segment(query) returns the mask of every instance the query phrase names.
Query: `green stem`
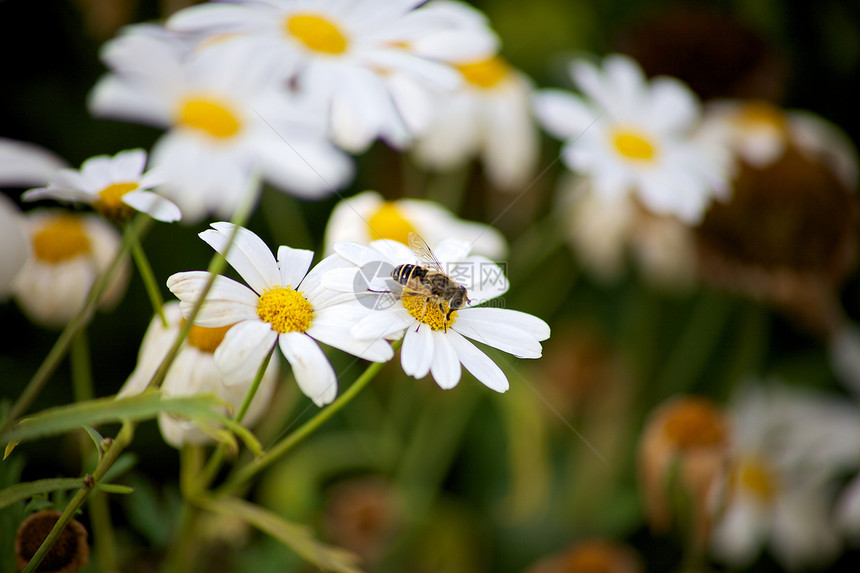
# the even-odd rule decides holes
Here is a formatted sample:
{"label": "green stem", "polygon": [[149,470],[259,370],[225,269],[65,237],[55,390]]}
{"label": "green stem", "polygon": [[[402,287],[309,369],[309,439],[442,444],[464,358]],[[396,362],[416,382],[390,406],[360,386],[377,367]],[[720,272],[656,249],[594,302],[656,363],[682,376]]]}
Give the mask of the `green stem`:
{"label": "green stem", "polygon": [[[219,494],[226,495],[239,489],[262,470],[281,458],[294,447],[300,443],[345,406],[367,386],[386,363],[380,362],[375,362],[370,364],[354,383],[329,406],[319,411],[316,415],[275,445],[267,452],[254,462],[244,466],[235,473],[217,490]],[[395,351],[399,346],[401,341],[396,341],[394,345]]]}
{"label": "green stem", "polygon": [[157,282],[154,273],[139,239],[135,233],[127,226],[124,233],[131,234],[130,238],[132,255],[153,307],[154,312],[160,319],[164,328],[167,328],[168,324],[165,316],[163,312],[163,306],[164,302]]}
{"label": "green stem", "polygon": [[120,248],[109,265],[96,281],[91,289],[83,309],[66,326],[42,363],[14,404],[2,425],[1,433],[7,431],[18,418],[23,415],[38,395],[67,353],[73,340],[78,333],[89,324],[94,314],[95,309],[107,287],[112,283],[131,247],[130,239],[132,234],[139,235],[145,232],[151,220],[148,216],[142,215],[134,220],[132,224],[133,233],[127,233]]}
{"label": "green stem", "polygon": [[[107,500],[106,493],[95,491],[89,499],[90,521],[93,532],[95,553],[101,572],[110,573],[118,571],[118,566],[115,541]],[[70,358],[74,396],[76,403],[94,399],[94,394],[91,364],[91,357],[86,330],[82,330],[74,338],[70,352]],[[81,435],[82,448],[81,452],[82,464],[85,468],[87,457],[86,452],[90,444],[89,436]]]}
{"label": "green stem", "polygon": [[162,569],[163,573],[186,573],[193,570],[190,564],[194,558],[195,538],[195,530],[199,511],[188,498],[197,490],[196,477],[201,471],[203,456],[202,446],[185,444],[180,451],[180,488],[183,494],[182,506],[171,539]]}
{"label": "green stem", "polygon": [[122,426],[117,436],[106,449],[90,479],[86,480],[87,484],[79,490],[66,507],[59,519],[23,571],[23,573],[33,573],[37,568],[69,522],[86,501],[91,493],[126,447],[130,444],[133,438],[134,426],[131,422],[126,422]]}

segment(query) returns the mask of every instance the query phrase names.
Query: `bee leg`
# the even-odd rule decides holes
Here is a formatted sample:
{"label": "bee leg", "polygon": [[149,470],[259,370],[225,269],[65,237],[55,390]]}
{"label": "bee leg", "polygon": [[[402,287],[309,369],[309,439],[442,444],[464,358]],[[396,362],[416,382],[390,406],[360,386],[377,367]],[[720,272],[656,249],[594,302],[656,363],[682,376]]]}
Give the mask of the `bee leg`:
{"label": "bee leg", "polygon": [[367,288],[369,289],[366,289],[366,292],[370,292],[384,294],[390,294],[392,291],[389,290],[379,291],[371,289]]}

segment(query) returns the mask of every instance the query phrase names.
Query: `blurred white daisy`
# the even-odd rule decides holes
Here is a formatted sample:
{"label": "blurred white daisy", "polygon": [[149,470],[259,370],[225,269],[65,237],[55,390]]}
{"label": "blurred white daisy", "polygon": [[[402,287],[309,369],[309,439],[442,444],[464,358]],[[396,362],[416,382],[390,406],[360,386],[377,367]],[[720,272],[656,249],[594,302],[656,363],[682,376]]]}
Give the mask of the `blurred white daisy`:
{"label": "blurred white daisy", "polygon": [[[231,327],[209,328],[194,325],[166,374],[161,387],[162,396],[175,397],[211,394],[226,402],[234,413],[240,408],[256,374],[239,383],[229,385],[225,383],[215,363],[214,354]],[[160,317],[154,317],[145,333],[140,349],[137,366],[118,393],[117,398],[136,395],[144,391],[174,343],[184,321],[180,309],[180,302],[173,301],[163,305],[163,313],[168,325],[163,324]],[[162,413],[158,419],[161,432],[166,442],[175,447],[180,447],[184,444],[195,444],[211,442],[211,435],[189,420]],[[274,391],[278,370],[278,360],[272,360],[267,367],[256,393],[241,424],[251,426],[259,420],[266,408]],[[226,405],[223,413],[228,414]]]}
{"label": "blurred white daisy", "polygon": [[435,254],[441,267],[458,285],[466,288],[468,299],[460,309],[452,309],[449,302],[439,304],[399,287],[391,277],[391,271],[404,264],[419,265],[424,264],[408,246],[389,240],[374,241],[368,246],[351,243],[337,243],[333,249],[356,267],[332,270],[324,276],[323,284],[337,291],[354,293],[363,303],[376,310],[353,325],[352,334],[360,338],[402,338],[401,363],[405,373],[419,379],[431,374],[441,388],[448,389],[457,385],[461,376],[461,364],[478,380],[495,391],[504,392],[509,386],[507,378],[500,368],[469,339],[491,346],[520,358],[539,358],[542,351],[540,342],[550,337],[550,328],[543,320],[525,313],[501,308],[479,307],[475,306],[500,296],[508,290],[508,282],[500,266],[484,257],[469,254],[469,244],[455,239],[447,239],[435,247]]}
{"label": "blurred white daisy", "polygon": [[392,239],[407,245],[409,233],[415,232],[431,244],[435,244],[446,238],[455,238],[470,242],[473,252],[498,260],[507,254],[507,246],[504,235],[489,225],[458,219],[453,213],[436,203],[428,200],[406,199],[387,201],[376,191],[366,191],[339,202],[333,209],[326,227],[325,238],[326,251],[331,252],[334,244],[338,242],[353,242],[363,244],[380,239]]}
{"label": "blurred white daisy", "polygon": [[768,102],[736,100],[721,100],[708,103],[704,109],[702,132],[704,136],[713,138],[726,146],[743,161],[758,169],[764,169],[779,159],[791,144],[813,159],[823,159],[849,189],[857,189],[858,155],[855,147],[848,136],[837,126],[810,112],[799,110],[784,110]]}
{"label": "blurred white daisy", "polygon": [[31,246],[25,227],[22,214],[16,205],[0,192],[0,302],[5,301],[9,295],[15,278],[24,266],[31,253]]}
{"label": "blurred white daisy", "polygon": [[230,4],[209,3],[180,10],[168,20],[168,29],[217,37],[230,36],[230,43],[242,45],[276,77],[287,79],[325,105],[329,112],[331,136],[337,144],[352,152],[361,152],[377,137],[398,148],[409,142],[410,133],[395,102],[407,101],[389,92],[387,78],[405,75],[424,85],[450,89],[460,80],[453,69],[427,56],[441,53],[443,43],[448,53],[479,54],[494,47],[497,39],[488,29],[451,25],[450,11],[420,7],[424,0],[344,2],[340,0],[248,0]]}
{"label": "blurred white daisy", "polygon": [[315,198],[331,193],[352,178],[352,164],[349,158],[325,139],[326,119],[319,102],[287,96],[278,82],[253,54],[216,44],[185,61],[175,46],[152,34],[137,33],[124,35],[106,45],[102,56],[114,73],[100,80],[91,95],[90,108],[95,115],[145,123],[170,129],[152,148],[151,163],[166,181],[158,189],[179,205],[185,222],[194,223],[211,213],[225,218],[231,216],[254,171],[260,169],[264,178],[276,187],[302,197]]}
{"label": "blurred white daisy", "polygon": [[633,197],[626,195],[610,199],[592,191],[591,180],[569,173],[563,176],[559,185],[560,203],[570,222],[567,228],[568,239],[580,262],[597,280],[614,281],[622,276],[629,262],[633,262],[643,278],[651,284],[669,290],[683,290],[694,283],[696,274],[696,259],[694,239],[691,229],[675,217],[655,215],[643,208]]}
{"label": "blurred white daisy", "polygon": [[[15,300],[26,315],[36,323],[52,327],[63,326],[82,310],[91,288],[99,274],[105,271],[120,248],[120,237],[115,228],[99,216],[92,214],[84,215],[52,210],[36,210],[26,213],[25,220],[32,249],[32,255],[14,281],[13,288]],[[129,275],[127,261],[104,293],[101,304],[104,308],[116,303],[125,291]]]}
{"label": "blurred white daisy", "polygon": [[776,560],[789,569],[817,568],[825,566],[840,550],[841,542],[831,510],[837,481],[860,464],[860,411],[847,400],[807,391],[772,385],[743,392],[731,408],[733,428],[733,464],[721,498],[724,505],[714,526],[711,547],[714,555],[732,566],[741,567],[751,563],[766,544]]}
{"label": "blurred white daisy", "polygon": [[438,110],[426,129],[417,138],[413,151],[416,162],[431,169],[448,170],[462,165],[480,155],[487,178],[497,187],[504,190],[518,190],[527,184],[535,169],[539,148],[538,134],[531,112],[531,81],[521,72],[513,68],[497,54],[489,58],[473,61],[451,62],[463,77],[464,81],[460,88],[450,93],[441,94]]}
{"label": "blurred white daisy", "polygon": [[636,62],[625,56],[613,55],[604,60],[602,70],[587,62],[573,63],[570,74],[587,99],[559,90],[544,90],[534,97],[535,110],[540,122],[549,133],[566,141],[561,156],[571,171],[591,177],[594,192],[611,199],[630,193],[635,194],[646,208],[658,214],[674,215],[689,225],[697,223],[713,198],[724,199],[728,192],[727,181],[730,157],[727,150],[709,138],[696,137],[701,118],[700,104],[691,90],[678,80],[664,77],[648,82]]}
{"label": "blurred white daisy", "polygon": [[[215,362],[228,385],[240,383],[252,376],[276,342],[289,363],[300,388],[318,407],[329,403],[338,395],[335,371],[316,341],[322,342],[367,360],[381,362],[389,360],[394,353],[385,339],[360,340],[350,333],[350,328],[370,311],[353,298],[345,297],[322,287],[320,278],[324,272],[346,264],[336,255],[326,258],[308,273],[314,252],[280,246],[277,261],[267,246],[257,235],[240,227],[227,257],[228,262],[248,284],[247,286],[222,276],[217,277],[195,321],[198,326],[217,327],[233,325],[214,354]],[[197,301],[210,276],[207,272],[181,272],[168,278],[168,287],[181,300],[183,313],[188,314]],[[211,224],[213,228],[199,235],[218,252],[224,253],[235,226],[224,222]]]}
{"label": "blurred white daisy", "polygon": [[180,209],[169,200],[151,191],[152,187],[162,182],[159,176],[152,171],[144,173],[147,155],[143,149],[121,151],[113,157],[105,155],[90,158],[83,163],[80,170],[61,169],[52,176],[47,186],[31,189],[23,194],[22,199],[28,201],[50,198],[66,201],[81,202],[92,205],[95,210],[111,221],[126,221],[136,211],[145,212],[155,219],[166,222],[178,221],[181,217]]}

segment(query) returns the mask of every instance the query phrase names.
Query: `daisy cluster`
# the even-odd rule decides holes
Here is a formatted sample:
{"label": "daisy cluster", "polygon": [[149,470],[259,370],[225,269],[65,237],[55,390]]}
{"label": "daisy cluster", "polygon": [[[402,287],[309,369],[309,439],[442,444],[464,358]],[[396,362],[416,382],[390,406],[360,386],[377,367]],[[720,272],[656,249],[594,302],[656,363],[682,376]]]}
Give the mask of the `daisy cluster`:
{"label": "daisy cluster", "polygon": [[[104,417],[81,422],[98,446],[98,468],[111,451],[94,427],[110,416],[98,408],[136,407],[158,423],[164,442],[181,451],[182,534],[175,548],[160,540],[175,571],[214,538],[231,537],[236,517],[270,534],[325,571],[357,572],[351,559],[322,544],[280,515],[307,515],[310,503],[335,476],[373,472],[387,477],[343,488],[328,522],[333,540],[362,555],[370,569],[477,571],[472,556],[485,538],[524,538],[491,558],[506,571],[535,558],[528,571],[644,571],[638,552],[617,539],[582,539],[541,559],[540,553],[574,531],[609,531],[615,538],[647,524],[656,535],[678,530],[689,570],[708,568],[708,559],[733,568],[753,567],[764,551],[788,570],[817,569],[835,561],[860,538],[860,332],[851,287],[860,245],[859,162],[854,142],[839,127],[806,110],[784,109],[768,88],[777,71],[713,95],[694,71],[674,76],[633,43],[600,57],[578,53],[547,73],[552,84],[543,88],[502,56],[502,43],[487,16],[470,4],[454,0],[225,0],[184,4],[161,21],[119,26],[98,52],[105,69],[87,94],[86,111],[99,120],[122,121],[156,128],[152,146],[91,156],[77,167],[36,144],[0,138],[0,185],[22,191],[15,202],[0,194],[0,302],[14,299],[22,319],[48,329],[63,329],[56,346],[10,410],[3,399],[3,434],[28,428],[19,422],[68,352],[79,422],[95,410]],[[132,261],[154,312],[109,398],[93,401],[85,333],[96,309],[110,311],[122,303],[132,278]],[[484,516],[428,509],[445,480],[446,464],[463,464],[464,489],[481,490]],[[356,397],[379,374],[378,388],[318,448],[304,448],[282,468],[272,464]],[[267,451],[238,457],[227,446],[256,424]],[[171,254],[151,266],[144,251],[146,233],[170,242]],[[211,247],[208,271],[174,239]],[[209,417],[173,414],[170,403],[205,403]],[[802,384],[762,381],[773,364],[803,380]],[[231,496],[244,496],[252,478],[268,469],[256,494],[260,504]],[[198,514],[217,514],[226,520],[201,533]],[[3,511],[27,488],[0,488]],[[383,560],[427,543],[406,565]],[[491,536],[471,522],[505,516]],[[837,394],[801,389],[805,383],[841,385]],[[63,480],[33,482],[37,494],[51,493]],[[357,461],[356,449],[372,444],[377,459]],[[98,570],[121,570],[102,550]],[[116,312],[127,333],[134,316]],[[403,386],[405,377],[436,384]]]}

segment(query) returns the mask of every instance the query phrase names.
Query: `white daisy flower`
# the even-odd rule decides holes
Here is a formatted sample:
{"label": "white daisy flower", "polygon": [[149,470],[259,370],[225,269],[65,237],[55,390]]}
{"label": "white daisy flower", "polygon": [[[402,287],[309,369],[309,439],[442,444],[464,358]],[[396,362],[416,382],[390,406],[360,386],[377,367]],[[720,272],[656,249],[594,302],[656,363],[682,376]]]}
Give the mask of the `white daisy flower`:
{"label": "white daisy flower", "polygon": [[146,152],[140,148],[121,152],[113,157],[105,155],[93,157],[83,163],[80,170],[61,169],[51,178],[47,186],[31,189],[22,195],[22,200],[31,201],[48,198],[91,204],[103,217],[113,221],[127,221],[135,211],[145,212],[155,219],[166,222],[173,222],[182,218],[179,208],[169,200],[148,190],[162,181],[153,171],[143,172],[146,161]]}
{"label": "white daisy flower", "polygon": [[398,148],[409,142],[410,133],[395,102],[408,101],[389,89],[387,78],[404,74],[422,85],[452,89],[459,80],[456,71],[426,55],[436,56],[444,52],[470,54],[481,53],[495,46],[495,36],[488,30],[482,34],[477,27],[451,25],[450,10],[417,8],[423,0],[366,0],[359,2],[345,2],[341,0],[248,0],[231,4],[210,3],[180,10],[167,21],[171,30],[215,36],[231,35],[231,43],[243,44],[276,76],[287,79],[324,104],[329,111],[331,136],[342,148],[359,153],[378,137]]}
{"label": "white daisy flower", "polygon": [[495,186],[504,190],[520,189],[527,184],[535,169],[539,148],[538,133],[531,114],[531,81],[523,74],[513,68],[496,54],[490,58],[474,61],[451,62],[464,78],[463,86],[449,94],[442,94],[438,109],[427,129],[420,133],[413,149],[415,161],[430,169],[449,170],[464,164],[479,154],[484,166],[484,173]]}
{"label": "white daisy flower", "polygon": [[860,464],[860,413],[854,405],[841,399],[799,390],[773,386],[744,392],[732,407],[734,463],[724,490],[725,507],[717,517],[712,536],[712,550],[715,556],[736,568],[751,563],[765,544],[783,566],[792,569],[823,566],[838,553],[840,546],[836,523],[831,514],[836,482]]}
{"label": "white daisy flower", "polygon": [[[213,355],[231,327],[207,328],[194,325],[166,374],[161,387],[162,396],[173,397],[212,394],[228,404],[233,413],[240,408],[256,374],[239,383],[226,385],[216,365]],[[184,321],[180,309],[180,303],[175,301],[163,305],[163,313],[167,323],[166,328],[159,317],[154,317],[145,333],[140,349],[137,366],[118,393],[117,398],[136,395],[143,392],[173,345]],[[181,419],[163,412],[158,418],[160,430],[166,442],[177,448],[185,444],[195,444],[211,442],[211,435],[189,420]],[[254,425],[264,413],[274,391],[278,372],[278,360],[272,360],[267,367],[256,393],[242,422],[247,427]],[[226,406],[222,413],[229,413]]]}
{"label": "white daisy flower", "polygon": [[602,70],[589,63],[579,62],[572,65],[571,75],[588,100],[561,90],[544,90],[535,96],[535,111],[543,127],[553,135],[567,141],[561,153],[565,163],[571,170],[592,178],[594,191],[610,199],[633,192],[645,207],[658,214],[674,215],[689,224],[697,223],[713,198],[726,199],[729,158],[727,150],[708,139],[697,137],[695,131],[700,122],[700,105],[693,92],[678,80],[664,77],[648,82],[637,64],[626,56],[615,55],[605,58]]}
{"label": "white daisy flower", "polygon": [[508,288],[507,278],[497,264],[481,256],[469,255],[469,243],[448,238],[434,249],[439,264],[459,287],[465,287],[468,299],[462,307],[451,309],[451,302],[427,301],[424,295],[411,294],[407,289],[399,289],[390,273],[401,265],[424,265],[413,250],[398,242],[387,240],[374,241],[368,246],[351,243],[337,243],[334,251],[359,268],[331,270],[324,276],[323,284],[337,291],[355,293],[363,303],[376,310],[352,326],[352,334],[360,338],[383,337],[393,339],[403,337],[401,363],[405,373],[419,379],[431,374],[441,388],[448,389],[457,385],[461,376],[461,364],[478,380],[495,391],[504,392],[509,386],[507,378],[500,368],[469,339],[491,346],[520,358],[539,358],[542,351],[540,342],[550,336],[549,326],[542,320],[526,313],[500,308],[481,307],[475,306],[504,294]]}
{"label": "white daisy flower", "polygon": [[[22,310],[33,322],[52,327],[63,326],[83,309],[90,290],[96,279],[111,263],[120,247],[120,236],[113,226],[97,215],[83,215],[51,210],[35,210],[27,213],[25,219],[32,249],[32,255],[14,281],[13,290],[15,299]],[[109,307],[116,303],[125,291],[129,277],[128,264],[124,263],[123,268],[105,292],[101,302],[102,307]]]}
{"label": "white daisy flower", "polygon": [[506,240],[500,232],[488,225],[459,219],[451,212],[435,202],[415,199],[384,200],[380,194],[374,191],[366,191],[339,202],[333,209],[326,227],[325,238],[326,251],[331,252],[334,244],[338,242],[351,242],[366,244],[379,239],[389,239],[408,244],[408,237],[411,232],[417,233],[431,244],[435,244],[446,238],[452,237],[470,242],[473,252],[497,260],[505,256],[507,249]]}
{"label": "white daisy flower", "polygon": [[[326,258],[308,273],[313,255],[311,251],[280,247],[277,261],[263,241],[251,231],[240,227],[226,259],[248,284],[248,287],[223,276],[217,278],[195,321],[198,326],[217,327],[233,325],[214,354],[215,362],[228,385],[242,382],[252,376],[276,342],[289,363],[300,388],[318,407],[329,403],[337,396],[336,373],[316,341],[322,342],[367,360],[381,362],[389,360],[394,354],[390,346],[384,339],[360,340],[349,333],[351,327],[370,311],[357,302],[321,287],[321,277],[324,272],[347,264],[336,255]],[[171,275],[166,285],[181,300],[183,313],[187,315],[196,303],[210,275],[205,272],[184,272]],[[224,253],[235,225],[223,223],[212,223],[212,228],[199,235],[218,252]]]}
{"label": "white daisy flower", "polygon": [[0,302],[5,301],[9,295],[15,278],[24,266],[31,253],[31,246],[26,231],[22,214],[16,205],[3,194],[0,194]]}
{"label": "white daisy flower", "polygon": [[834,171],[848,188],[855,189],[857,184],[858,164],[857,150],[847,135],[837,126],[810,112],[798,110],[783,110],[767,102],[759,101],[722,100],[708,103],[705,107],[702,130],[705,136],[713,138],[721,144],[726,146],[743,161],[757,169],[764,169],[781,157],[789,146],[793,145],[813,159],[823,159]]}
{"label": "white daisy flower", "polygon": [[325,139],[326,120],[319,103],[285,95],[281,85],[253,54],[218,43],[185,62],[175,46],[151,34],[138,33],[123,36],[107,44],[102,56],[115,73],[102,79],[91,94],[90,108],[96,116],[118,118],[168,128],[168,132],[153,146],[151,162],[166,180],[158,189],[179,205],[185,222],[193,223],[212,213],[222,217],[231,217],[256,168],[260,169],[264,178],[278,188],[304,198],[315,198],[331,193],[352,177],[352,160]]}

